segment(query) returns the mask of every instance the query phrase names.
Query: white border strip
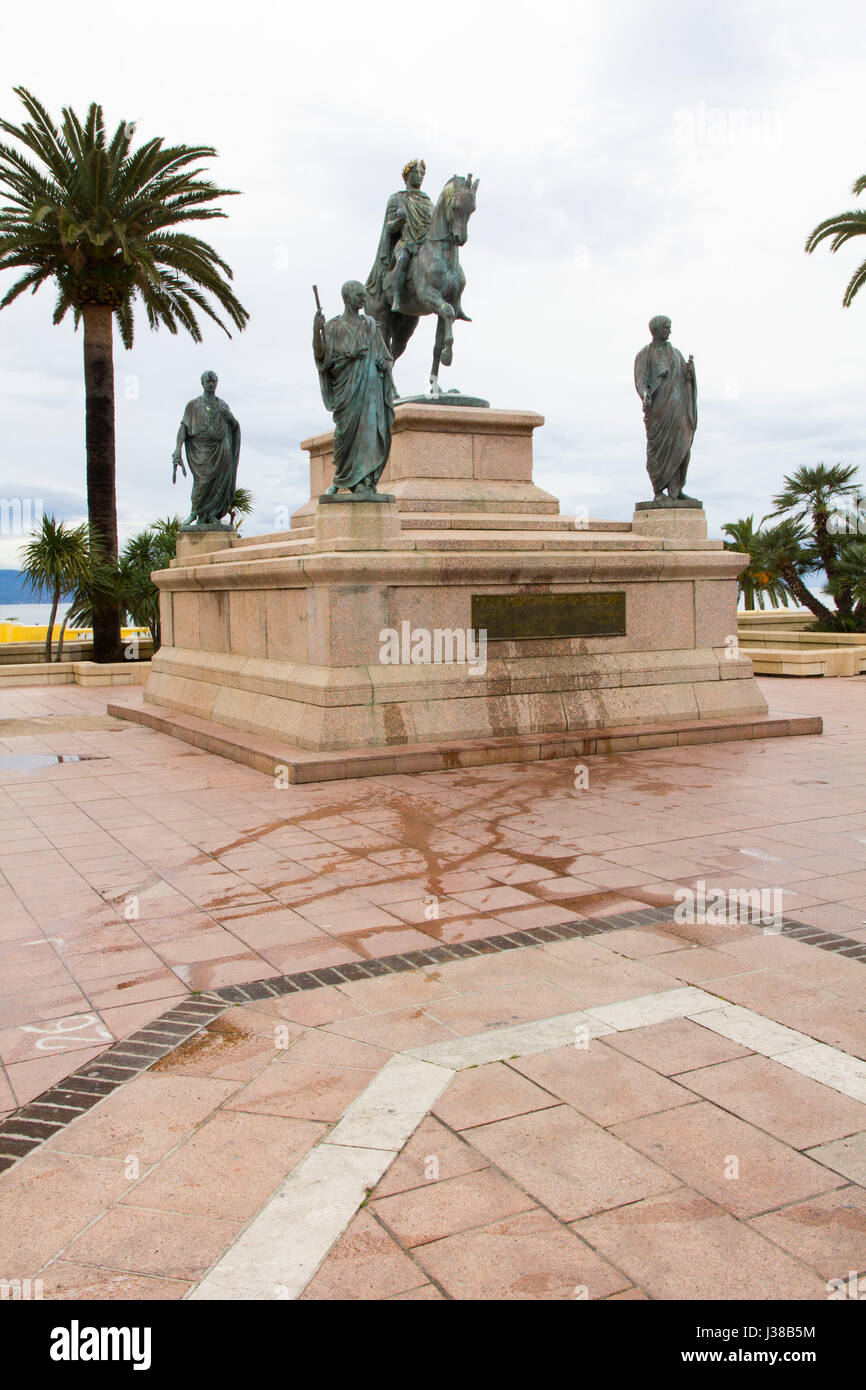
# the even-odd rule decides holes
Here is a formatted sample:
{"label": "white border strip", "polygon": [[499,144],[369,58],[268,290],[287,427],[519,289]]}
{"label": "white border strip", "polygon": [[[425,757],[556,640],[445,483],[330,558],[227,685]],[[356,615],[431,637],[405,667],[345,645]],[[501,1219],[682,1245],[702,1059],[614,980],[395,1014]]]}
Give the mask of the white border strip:
{"label": "white border strip", "polygon": [[586,1039],[685,1018],[866,1104],[866,1062],[695,987],[685,987],[407,1050],[389,1060],[334,1127],[300,1163],[188,1297],[193,1300],[297,1300],[375,1186],[457,1072],[481,1064],[523,1056]]}

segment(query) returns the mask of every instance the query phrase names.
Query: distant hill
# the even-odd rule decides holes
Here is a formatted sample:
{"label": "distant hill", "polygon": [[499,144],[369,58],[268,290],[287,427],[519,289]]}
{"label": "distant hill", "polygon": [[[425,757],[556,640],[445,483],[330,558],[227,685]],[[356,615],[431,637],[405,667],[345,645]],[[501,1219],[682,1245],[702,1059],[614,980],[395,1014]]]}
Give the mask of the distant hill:
{"label": "distant hill", "polygon": [[30,587],[19,572],[14,570],[0,570],[0,602],[5,603],[15,602],[20,603],[41,601],[32,592]]}
{"label": "distant hill", "polygon": [[41,598],[33,593],[32,589],[21,574],[14,570],[0,570],[0,604],[25,603],[35,603],[49,601],[45,595]]}

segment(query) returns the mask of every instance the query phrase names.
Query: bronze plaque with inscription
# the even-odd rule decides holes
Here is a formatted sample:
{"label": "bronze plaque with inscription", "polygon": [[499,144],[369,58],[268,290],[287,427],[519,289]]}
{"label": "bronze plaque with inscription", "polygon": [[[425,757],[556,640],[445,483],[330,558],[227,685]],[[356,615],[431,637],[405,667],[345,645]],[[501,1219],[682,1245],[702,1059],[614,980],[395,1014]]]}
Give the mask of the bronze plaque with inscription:
{"label": "bronze plaque with inscription", "polygon": [[626,636],[626,614],[625,591],[601,593],[532,593],[472,595],[472,627],[476,630],[486,630],[488,641],[514,641],[581,637]]}

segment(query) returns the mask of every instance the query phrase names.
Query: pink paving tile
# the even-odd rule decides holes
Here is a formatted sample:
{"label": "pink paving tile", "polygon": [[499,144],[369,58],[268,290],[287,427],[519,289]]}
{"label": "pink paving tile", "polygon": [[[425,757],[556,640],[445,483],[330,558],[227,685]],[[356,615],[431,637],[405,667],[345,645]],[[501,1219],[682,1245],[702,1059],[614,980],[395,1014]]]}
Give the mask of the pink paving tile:
{"label": "pink paving tile", "polygon": [[192,990],[201,992],[236,984],[242,984],[269,977],[275,973],[261,956],[253,952],[243,952],[237,954],[188,964],[178,963],[171,967],[175,978]]}
{"label": "pink paving tile", "polygon": [[374,1013],[411,1005],[426,1005],[430,1002],[453,997],[459,987],[452,981],[442,978],[442,973],[433,967],[429,967],[397,974],[385,975],[372,979],[350,982],[339,987],[339,994],[357,1005],[353,1011],[356,1016],[364,1012]]}
{"label": "pink paving tile", "polygon": [[240,1230],[239,1222],[132,1208],[118,1205],[114,1207],[69,1246],[64,1255],[74,1263],[93,1264],[129,1272],[178,1280],[197,1280],[233,1240]]}
{"label": "pink paving tile", "polygon": [[866,1106],[762,1056],[755,1055],[690,1071],[677,1078],[682,1085],[797,1149],[803,1149],[866,1130]]}
{"label": "pink paving tile", "polygon": [[327,1125],[269,1115],[217,1110],[199,1128],[122,1198],[124,1204],[148,1209],[235,1220],[248,1220],[327,1130]]}
{"label": "pink paving tile", "polygon": [[477,940],[485,937],[498,936],[514,930],[511,924],[493,915],[487,916],[470,916],[440,921],[437,925],[437,944],[448,945]]}
{"label": "pink paving tile", "polygon": [[847,1279],[849,1270],[866,1271],[866,1193],[860,1186],[849,1186],[753,1219],[749,1224],[758,1232],[785,1250],[826,1279],[837,1278]]}
{"label": "pink paving tile", "polygon": [[[101,1046],[106,1048],[113,1040],[113,1036],[98,1014],[88,1012],[34,1024],[28,1024],[0,1031],[0,1059],[7,1064],[65,1054]],[[77,1065],[72,1061],[70,1069]]]}
{"label": "pink paving tile", "polygon": [[0,1027],[9,1027],[61,1017],[69,1014],[87,1011],[90,1006],[87,996],[70,979],[64,985],[32,990],[0,998]]}
{"label": "pink paving tile", "polygon": [[172,1279],[162,1279],[101,1268],[95,1265],[78,1264],[58,1258],[41,1270],[39,1276],[43,1284],[43,1295],[46,1299],[75,1301],[88,1300],[108,1301],[123,1300],[181,1300],[193,1286],[192,1282]]}
{"label": "pink paving tile", "polygon": [[157,960],[171,967],[228,958],[240,955],[238,937],[218,926],[205,929],[198,929],[192,933],[176,936],[160,942],[155,948]]}
{"label": "pink paving tile", "polygon": [[228,1109],[307,1120],[335,1122],[340,1119],[348,1106],[374,1078],[377,1072],[332,1065],[287,1061],[272,1061],[226,1103]]}
{"label": "pink paving tile", "polygon": [[331,1067],[355,1067],[370,1071],[378,1071],[393,1054],[393,1049],[387,1047],[345,1038],[321,1028],[312,1028],[304,1032],[300,1039],[292,1044],[288,1052],[278,1052],[276,1061],[300,1062]]}
{"label": "pink paving tile", "polygon": [[340,920],[333,928],[335,937],[356,949],[363,958],[375,959],[390,955],[425,949],[439,942],[438,923],[432,921],[426,931],[404,925],[400,928],[380,927],[357,928],[349,925],[351,917]]}
{"label": "pink paving tile", "polygon": [[281,902],[260,903],[237,913],[227,914],[221,911],[218,917],[226,931],[235,941],[240,940],[256,951],[261,951],[269,947],[278,947],[309,939],[311,932],[310,921]]}
{"label": "pink paving tile", "polygon": [[445,999],[433,999],[425,1004],[425,1012],[460,1035],[467,1036],[488,1030],[573,1012],[575,1006],[574,997],[546,981],[532,980]]}
{"label": "pink paving tile", "polygon": [[326,1031],[395,1050],[402,1050],[455,1037],[455,1032],[437,1021],[421,1008],[406,1008],[393,1010],[355,1019],[340,1020],[328,1025]]}
{"label": "pink paving tile", "polygon": [[710,1103],[700,1102],[616,1125],[613,1133],[733,1214],[745,1218],[840,1186],[839,1176],[758,1129]]}
{"label": "pink paving tile", "polygon": [[376,1199],[427,1186],[432,1182],[441,1182],[469,1173],[488,1168],[487,1160],[473,1147],[458,1138],[434,1117],[427,1115],[376,1187],[374,1195]]}
{"label": "pink paving tile", "polygon": [[593,1039],[585,1049],[572,1046],[560,1047],[512,1061],[510,1066],[599,1125],[606,1127],[623,1120],[693,1102],[692,1093],[637,1062],[607,1047],[602,1039]]}
{"label": "pink paving tile", "polygon": [[611,953],[608,961],[584,959],[583,953],[575,951],[571,958],[557,947],[549,951],[552,961],[550,976],[562,989],[572,994],[580,1003],[571,1007],[597,1006],[643,995],[663,992],[672,989],[671,976],[649,965],[615,956]]}
{"label": "pink paving tile", "polygon": [[580,1239],[544,1211],[537,1209],[494,1222],[481,1229],[456,1234],[416,1248],[416,1259],[453,1298],[463,1300],[561,1300],[579,1298],[600,1299],[629,1284],[627,1279]]}
{"label": "pink paving tile", "polygon": [[477,911],[490,912],[501,916],[502,910],[513,909],[523,906],[537,906],[535,898],[527,892],[505,885],[456,893],[454,897],[471,909]]}
{"label": "pink paving tile", "polygon": [[669,1190],[678,1184],[676,1179],[655,1163],[563,1104],[559,1106],[467,1130],[464,1137],[494,1164],[562,1220],[570,1221],[584,1215]]}
{"label": "pink paving tile", "polygon": [[303,1300],[377,1300],[433,1288],[417,1265],[397,1244],[368,1210],[361,1210],[352,1221],[302,1295]]}
{"label": "pink paving tile", "polygon": [[648,1292],[651,1298],[668,1300],[815,1299],[827,1297],[823,1282],[797,1261],[705,1197],[681,1187],[675,1192],[653,1197],[576,1222],[573,1229]]}
{"label": "pink paving tile", "polygon": [[115,1038],[124,1039],[189,996],[185,990],[176,995],[156,1000],[149,1000],[137,1005],[124,1005],[100,1010],[100,1016]]}
{"label": "pink paving tile", "polygon": [[0,1069],[0,1109],[4,1114],[15,1108],[17,1103],[8,1080]]}
{"label": "pink paving tile", "polygon": [[709,1066],[735,1058],[749,1055],[749,1050],[687,1019],[682,1019],[652,1025],[605,1037],[605,1045],[631,1057],[667,1077],[693,1068]]}
{"label": "pink paving tile", "polygon": [[722,951],[696,945],[691,945],[681,950],[662,953],[653,957],[653,967],[684,983],[698,983],[750,972],[751,966]]}
{"label": "pink paving tile", "polygon": [[493,1122],[533,1110],[546,1108],[557,1104],[559,1098],[540,1088],[509,1066],[498,1062],[457,1073],[433,1108],[433,1113],[452,1128],[458,1130]]}
{"label": "pink paving tile", "polygon": [[822,1042],[840,1049],[862,1059],[866,1059],[866,1012],[859,1006],[866,996],[862,992],[848,1004],[832,995],[825,996],[825,1000],[819,1003],[804,1005],[795,1004],[785,1010],[777,1009],[780,1020]]}
{"label": "pink paving tile", "polygon": [[54,1150],[101,1158],[125,1159],[133,1154],[142,1166],[155,1162],[179,1142],[237,1090],[237,1082],[173,1074],[167,1075],[148,1071],[129,1082],[46,1141],[43,1151]]}
{"label": "pink paving tile", "polygon": [[86,1063],[104,1052],[106,1044],[102,1043],[95,1047],[52,1055],[10,1064],[6,1067],[6,1075],[15,1095],[16,1107],[24,1105]]}
{"label": "pink paving tile", "polygon": [[374,1197],[371,1209],[404,1246],[413,1247],[498,1220],[504,1217],[534,1208],[536,1204],[520,1188],[492,1169],[488,1168],[461,1176],[431,1181],[414,1189],[387,1197]]}
{"label": "pink paving tile", "polygon": [[131,975],[126,974],[103,978],[88,986],[88,996],[91,1003],[98,1010],[124,1005],[130,1005],[154,999],[166,1000],[176,995],[178,990],[178,976],[170,970],[164,969],[151,970]]}
{"label": "pink paving tile", "polygon": [[231,1081],[247,1081],[256,1075],[300,1037],[303,1031],[300,1025],[287,1023],[251,1009],[236,1007],[226,1012],[153,1064],[150,1074],[165,1075],[178,1074],[215,1077]]}
{"label": "pink paving tile", "polygon": [[32,1277],[48,1261],[64,1250],[70,1241],[127,1189],[128,1181],[119,1161],[50,1153],[44,1148],[29,1156],[3,1175],[0,1185],[0,1266],[19,1278]]}
{"label": "pink paving tile", "polygon": [[261,979],[277,974],[291,974],[344,964],[364,958],[361,953],[344,941],[330,937],[324,933],[317,933],[311,928],[308,938],[288,946],[266,948],[262,953],[263,957],[274,969],[261,971]]}
{"label": "pink paving tile", "polygon": [[359,1016],[367,1011],[354,1002],[344,989],[333,986],[327,986],[318,989],[291,994],[275,998],[254,1001],[250,1006],[253,1011],[300,1024],[311,1028],[343,1018]]}
{"label": "pink paving tile", "polygon": [[641,960],[665,953],[682,949],[682,940],[671,934],[667,927],[647,926],[642,928],[622,929],[606,938],[606,945],[612,952],[631,958]]}

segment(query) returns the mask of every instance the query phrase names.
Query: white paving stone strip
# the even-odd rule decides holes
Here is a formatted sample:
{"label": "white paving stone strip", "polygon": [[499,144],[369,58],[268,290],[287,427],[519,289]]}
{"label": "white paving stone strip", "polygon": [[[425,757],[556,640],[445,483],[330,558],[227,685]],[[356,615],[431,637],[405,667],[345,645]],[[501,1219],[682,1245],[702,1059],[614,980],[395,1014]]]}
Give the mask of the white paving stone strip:
{"label": "white paving stone strip", "polygon": [[738,1005],[720,1003],[720,998],[690,985],[675,989],[406,1050],[390,1058],[362,1094],[352,1102],[338,1123],[305,1158],[188,1297],[195,1300],[254,1300],[297,1299],[418,1125],[458,1071],[477,1065],[519,1057],[593,1037],[686,1018],[866,1104],[866,1063]]}
{"label": "white paving stone strip", "polygon": [[411,1049],[404,1055],[458,1071],[475,1066],[525,1055],[574,1042],[580,1029],[583,1037],[598,1037],[616,1030],[581,1011],[499,1029]]}
{"label": "white paving stone strip", "polygon": [[762,1055],[781,1059],[781,1054],[814,1042],[806,1035],[767,1019],[751,1010],[737,1005],[729,1004],[723,1007],[701,1012],[690,1012],[686,1015],[690,1020]]}
{"label": "white paving stone strip", "polygon": [[587,1009],[587,1013],[618,1031],[625,1031],[682,1018],[705,1009],[710,1010],[718,1007],[719,998],[693,986],[684,986],[678,988]]}
{"label": "white paving stone strip", "polygon": [[779,1054],[775,1060],[787,1067],[815,1080],[860,1102],[866,1103],[866,1063],[833,1047],[806,1039],[808,1045]]}
{"label": "white paving stone strip", "polygon": [[454,1070],[409,1056],[398,1055],[389,1060],[370,1084],[348,1107],[342,1118],[323,1140],[323,1144],[387,1150],[394,1154],[399,1151],[453,1077]]}
{"label": "white paving stone strip", "polygon": [[192,1300],[254,1300],[297,1299],[331,1248],[349,1224],[370,1189],[374,1187],[393,1160],[394,1153],[381,1149],[349,1148],[319,1144],[298,1164],[284,1184],[188,1297]]}

